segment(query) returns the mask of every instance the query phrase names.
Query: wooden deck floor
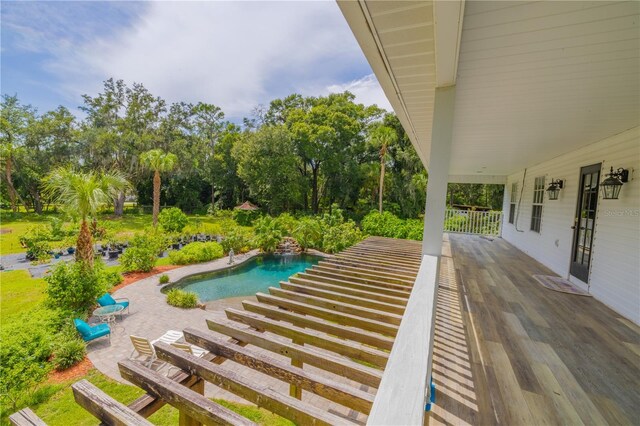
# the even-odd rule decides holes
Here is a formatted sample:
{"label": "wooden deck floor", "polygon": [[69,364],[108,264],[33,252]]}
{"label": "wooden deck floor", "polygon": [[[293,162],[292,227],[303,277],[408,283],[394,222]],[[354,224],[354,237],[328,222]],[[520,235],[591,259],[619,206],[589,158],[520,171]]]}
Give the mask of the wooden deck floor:
{"label": "wooden deck floor", "polygon": [[434,380],[438,388],[437,403],[431,417],[431,424],[506,424],[511,425],[556,424],[638,424],[640,420],[640,329],[591,297],[570,295],[545,289],[532,278],[532,274],[553,274],[548,269],[501,239],[489,240],[474,236],[450,234],[442,265],[434,353]]}

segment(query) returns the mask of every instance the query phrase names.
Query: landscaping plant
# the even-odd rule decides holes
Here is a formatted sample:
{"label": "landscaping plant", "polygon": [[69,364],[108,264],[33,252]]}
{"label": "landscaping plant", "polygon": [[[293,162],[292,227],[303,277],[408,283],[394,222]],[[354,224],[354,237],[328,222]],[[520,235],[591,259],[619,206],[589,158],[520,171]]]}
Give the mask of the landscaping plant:
{"label": "landscaping plant", "polygon": [[148,272],[152,270],[155,265],[158,253],[162,252],[168,247],[167,238],[162,234],[158,232],[137,233],[129,242],[129,246],[119,258],[120,263],[125,272]]}
{"label": "landscaping plant", "polygon": [[222,246],[215,242],[194,242],[187,245],[180,250],[176,251],[171,251],[169,254],[169,259],[172,264],[183,265],[204,262],[220,258],[224,255]]}
{"label": "landscaping plant", "polygon": [[183,308],[193,308],[197,307],[198,303],[197,293],[192,292],[188,292],[183,290],[177,289],[172,289],[167,292],[167,303],[173,306]]}
{"label": "landscaping plant", "polygon": [[177,156],[171,153],[166,153],[158,149],[153,149],[140,154],[140,162],[146,167],[154,172],[153,185],[153,226],[157,227],[160,208],[160,197],[161,181],[160,172],[166,172],[172,170],[175,166],[177,162]]}
{"label": "landscaping plant", "polygon": [[158,219],[160,224],[165,231],[170,233],[173,232],[181,232],[185,227],[188,223],[188,217],[180,209],[175,207],[171,207],[163,210],[160,213]]}
{"label": "landscaping plant", "polygon": [[255,245],[264,252],[269,253],[275,251],[275,250],[280,242],[287,234],[282,223],[270,216],[266,215],[256,220],[254,230],[255,234],[254,241]]}
{"label": "landscaping plant", "polygon": [[93,239],[87,220],[90,215],[95,215],[99,208],[114,201],[121,192],[129,188],[129,184],[122,174],[117,171],[107,173],[87,172],[79,172],[67,167],[60,167],[48,174],[44,181],[45,193],[57,204],[61,204],[71,215],[79,215],[81,219],[81,225],[77,241],[76,260],[92,266],[94,260]]}
{"label": "landscaping plant", "polygon": [[166,284],[170,282],[170,279],[168,275],[166,274],[162,274],[159,278],[159,284]]}

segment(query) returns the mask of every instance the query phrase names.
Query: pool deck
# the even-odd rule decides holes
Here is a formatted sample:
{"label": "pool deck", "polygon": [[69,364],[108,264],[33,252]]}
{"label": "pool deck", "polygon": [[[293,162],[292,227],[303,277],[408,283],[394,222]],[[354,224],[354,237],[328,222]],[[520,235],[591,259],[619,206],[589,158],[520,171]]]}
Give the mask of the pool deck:
{"label": "pool deck", "polygon": [[[181,330],[189,327],[207,330],[206,319],[225,318],[224,310],[231,307],[241,309],[243,299],[256,301],[255,296],[243,296],[207,302],[206,309],[181,309],[166,304],[166,295],[161,292],[163,285],[158,285],[158,278],[161,273],[138,281],[119,290],[113,294],[113,298],[128,298],[130,302],[130,313],[118,319],[112,329],[111,342],[106,339],[100,339],[89,344],[87,348],[89,359],[100,372],[119,382],[129,384],[120,375],[117,362],[129,357],[133,349],[129,336],[134,335],[154,340],[162,335],[168,330]],[[211,262],[186,266],[168,271],[163,273],[169,276],[171,283],[191,275],[229,268],[229,258],[225,257]],[[234,395],[208,384],[206,391],[207,396],[245,402]],[[253,250],[247,253],[235,256],[234,266],[242,264],[259,255],[259,250]],[[323,253],[309,250],[309,254],[327,256]],[[92,324],[96,320],[91,318]]]}

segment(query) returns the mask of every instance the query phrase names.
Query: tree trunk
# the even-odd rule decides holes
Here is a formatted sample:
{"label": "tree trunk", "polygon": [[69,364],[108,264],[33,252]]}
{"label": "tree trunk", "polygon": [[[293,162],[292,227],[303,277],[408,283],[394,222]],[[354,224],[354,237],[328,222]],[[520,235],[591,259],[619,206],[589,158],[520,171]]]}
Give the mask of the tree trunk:
{"label": "tree trunk", "polygon": [[380,173],[379,190],[379,213],[382,213],[383,209],[383,191],[384,187],[385,167],[384,159],[382,156],[381,161],[381,169]]}
{"label": "tree trunk", "polygon": [[114,201],[114,214],[119,217],[123,216],[125,200],[125,195],[122,191]]}
{"label": "tree trunk", "polygon": [[381,170],[380,170],[379,193],[379,213],[382,213],[383,209],[383,193],[384,187],[385,167],[385,163],[386,147],[383,145],[380,152],[380,164]]}
{"label": "tree trunk", "polygon": [[16,191],[12,181],[12,157],[7,157],[5,172],[8,190],[8,193],[10,200],[12,210],[14,213],[18,211],[17,198],[17,191]]}
{"label": "tree trunk", "polygon": [[318,189],[318,168],[317,164],[316,166],[312,166],[312,201],[311,199],[313,213],[317,215],[319,210]]}
{"label": "tree trunk", "polygon": [[81,262],[85,262],[89,266],[93,267],[94,257],[93,242],[91,232],[88,225],[86,219],[83,219],[81,225],[80,230],[77,241],[77,246],[75,254],[76,261]]}
{"label": "tree trunk", "polygon": [[154,174],[153,183],[153,227],[157,227],[160,208],[160,197],[161,181],[160,174],[157,169]]}
{"label": "tree trunk", "polygon": [[43,212],[43,205],[39,191],[37,189],[33,191],[34,209],[35,213],[40,214],[44,213]]}

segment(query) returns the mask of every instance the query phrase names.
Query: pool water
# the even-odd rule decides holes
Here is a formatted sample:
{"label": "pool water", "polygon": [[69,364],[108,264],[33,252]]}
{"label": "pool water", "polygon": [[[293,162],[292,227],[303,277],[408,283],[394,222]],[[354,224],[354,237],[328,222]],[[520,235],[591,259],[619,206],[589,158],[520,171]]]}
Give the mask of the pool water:
{"label": "pool water", "polygon": [[279,287],[279,282],[287,280],[291,275],[303,271],[318,262],[321,258],[317,256],[303,254],[291,256],[283,256],[271,255],[259,256],[237,266],[223,270],[189,276],[166,288],[177,288],[187,291],[196,292],[201,302],[204,302],[226,298],[253,295],[258,292],[267,292],[269,287]]}

